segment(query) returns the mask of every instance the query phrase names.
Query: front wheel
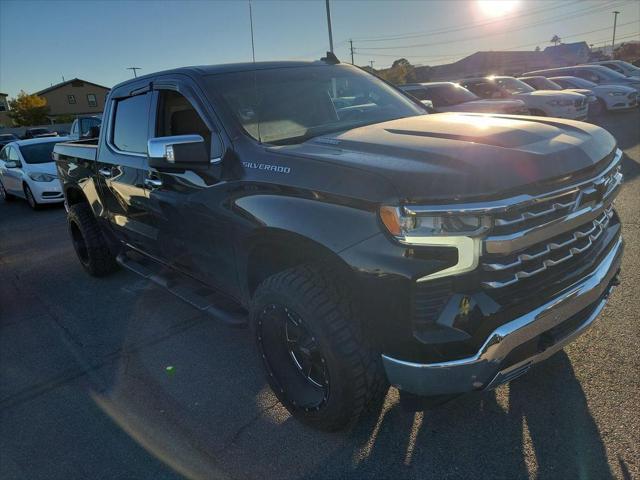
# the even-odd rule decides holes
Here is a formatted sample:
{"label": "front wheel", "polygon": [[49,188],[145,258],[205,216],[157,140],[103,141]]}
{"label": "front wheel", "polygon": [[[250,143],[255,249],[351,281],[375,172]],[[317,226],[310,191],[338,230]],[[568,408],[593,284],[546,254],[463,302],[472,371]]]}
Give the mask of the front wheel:
{"label": "front wheel", "polygon": [[23,188],[24,188],[25,197],[29,205],[32,209],[36,210],[40,207],[32,192],[28,184],[25,183]]}
{"label": "front wheel", "polygon": [[357,325],[353,299],[346,293],[346,286],[329,273],[317,268],[302,266],[279,273],[265,280],[256,290],[251,311],[251,323],[260,356],[267,374],[267,379],[276,396],[294,417],[313,427],[330,431],[344,428],[355,422],[368,405],[383,399],[388,387],[384,376],[379,353],[374,350]]}

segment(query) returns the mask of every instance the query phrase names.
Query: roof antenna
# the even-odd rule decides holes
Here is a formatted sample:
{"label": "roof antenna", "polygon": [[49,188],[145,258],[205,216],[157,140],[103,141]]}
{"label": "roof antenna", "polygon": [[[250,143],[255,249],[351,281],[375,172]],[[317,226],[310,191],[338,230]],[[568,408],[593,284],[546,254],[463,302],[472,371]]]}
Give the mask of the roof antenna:
{"label": "roof antenna", "polygon": [[252,8],[252,4],[251,0],[247,2],[249,7],[250,25],[251,41],[252,51],[253,74],[254,86],[254,94],[255,112],[257,119],[257,131],[258,141],[262,143],[261,139],[260,126],[260,110],[258,104],[257,78],[257,74],[255,64],[255,53],[254,34],[253,25]]}
{"label": "roof antenna", "polygon": [[321,58],[321,61],[333,65],[338,64],[341,62],[339,60],[333,52],[327,50],[326,55],[326,56]]}

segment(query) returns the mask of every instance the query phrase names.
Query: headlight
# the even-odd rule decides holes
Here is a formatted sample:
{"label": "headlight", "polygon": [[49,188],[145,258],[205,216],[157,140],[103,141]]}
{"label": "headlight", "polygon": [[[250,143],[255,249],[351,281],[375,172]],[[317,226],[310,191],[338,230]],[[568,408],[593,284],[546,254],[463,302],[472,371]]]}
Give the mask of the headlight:
{"label": "headlight", "polygon": [[33,172],[34,173],[29,173],[29,177],[33,180],[37,182],[49,182],[53,181],[57,179],[57,176],[55,175],[45,173]]}
{"label": "headlight", "polygon": [[609,92],[608,95],[611,96],[623,96],[627,94],[624,92],[617,91],[615,92]]}
{"label": "headlight", "polygon": [[571,106],[574,104],[574,100],[553,100],[546,103],[549,105],[552,106]]}
{"label": "headlight", "polygon": [[459,235],[474,236],[486,230],[488,226],[488,217],[473,215],[406,215],[402,208],[385,206],[380,209],[381,218],[390,233],[404,243],[411,243],[406,240],[411,238],[441,236]]}
{"label": "headlight", "polygon": [[414,246],[447,247],[456,248],[458,253],[457,264],[423,277],[417,281],[423,281],[471,271],[477,268],[481,251],[482,241],[480,235],[490,228],[490,217],[476,215],[454,214],[421,215],[409,214],[402,208],[383,205],[380,209],[380,217],[387,230],[402,244]]}

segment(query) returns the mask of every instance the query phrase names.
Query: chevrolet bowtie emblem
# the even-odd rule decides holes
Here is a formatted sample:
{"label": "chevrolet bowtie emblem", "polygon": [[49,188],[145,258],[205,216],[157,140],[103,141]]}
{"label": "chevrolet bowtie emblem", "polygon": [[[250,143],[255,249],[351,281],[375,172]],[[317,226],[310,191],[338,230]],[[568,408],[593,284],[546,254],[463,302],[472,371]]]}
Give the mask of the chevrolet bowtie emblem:
{"label": "chevrolet bowtie emblem", "polygon": [[471,309],[471,301],[469,297],[465,296],[460,300],[459,309],[459,315],[463,316],[467,316],[470,313]]}

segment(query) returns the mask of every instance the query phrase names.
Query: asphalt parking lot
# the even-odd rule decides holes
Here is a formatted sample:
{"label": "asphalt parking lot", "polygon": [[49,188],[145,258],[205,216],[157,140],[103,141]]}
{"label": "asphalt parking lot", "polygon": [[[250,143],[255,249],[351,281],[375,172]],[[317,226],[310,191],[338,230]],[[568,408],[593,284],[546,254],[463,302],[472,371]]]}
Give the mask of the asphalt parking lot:
{"label": "asphalt parking lot", "polygon": [[399,408],[396,390],[390,391],[383,408],[363,420],[353,431],[339,434],[318,433],[296,423],[268,390],[246,331],[229,329],[134,275],[123,271],[102,280],[87,276],[76,259],[67,236],[64,209],[58,207],[32,212],[24,201],[0,204],[0,479],[63,479],[284,478],[524,478],[573,479],[640,478],[640,355],[640,111],[605,116],[599,123],[612,132],[625,152],[624,169],[627,181],[616,204],[625,224],[626,251],[621,282],[596,325],[570,346],[516,381],[493,392],[469,395],[426,413],[406,413]]}

